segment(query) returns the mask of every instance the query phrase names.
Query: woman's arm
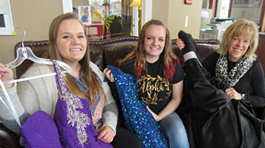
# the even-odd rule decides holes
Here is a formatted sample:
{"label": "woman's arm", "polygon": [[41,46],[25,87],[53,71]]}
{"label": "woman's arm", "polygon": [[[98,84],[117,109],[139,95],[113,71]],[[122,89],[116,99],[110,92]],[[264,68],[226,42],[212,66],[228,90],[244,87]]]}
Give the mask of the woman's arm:
{"label": "woman's arm", "polygon": [[250,93],[245,94],[244,99],[245,101],[250,100],[253,107],[265,107],[265,84],[264,73],[260,62],[258,60],[256,65],[252,72],[251,85],[253,93],[254,94],[248,94]]}
{"label": "woman's arm", "polygon": [[[37,111],[41,109],[42,110],[53,116],[55,105],[57,100],[57,96],[58,92],[56,88],[55,77],[47,77],[25,81],[20,82],[7,90],[11,100],[15,107],[22,126],[30,115]],[[11,113],[7,108],[2,106],[4,105],[0,101],[0,115],[4,124],[11,130],[15,132],[20,132],[18,124],[14,124],[16,123]],[[39,75],[53,72],[51,67],[44,65],[39,65],[35,64],[29,68],[25,74],[21,77],[27,77]],[[0,90],[1,97],[3,96],[6,103],[6,99]]]}
{"label": "woman's arm", "polygon": [[[7,99],[2,90],[0,90],[0,95],[5,103],[8,107],[8,108],[2,103],[4,102],[0,102],[0,115],[2,123],[9,129],[14,132],[19,133],[20,131],[20,127],[18,123],[16,121],[10,109]],[[21,126],[26,120],[29,116],[28,113],[25,112],[24,108],[21,103],[19,97],[18,97],[16,89],[17,89],[17,84],[14,84],[14,86],[8,89],[7,90],[9,97],[11,100],[12,104],[13,104],[17,114],[20,121]]]}
{"label": "woman's arm", "polygon": [[180,104],[182,99],[183,89],[183,80],[177,83],[173,84],[172,91],[172,99],[164,109],[157,115],[148,108],[149,112],[152,114],[156,121],[160,121],[167,116],[176,110]]}
{"label": "woman's arm", "polygon": [[104,105],[103,114],[103,125],[100,127],[99,132],[97,139],[102,141],[108,143],[112,142],[114,137],[116,134],[116,130],[118,119],[118,109],[115,101],[111,93],[111,92],[110,88],[106,82],[104,82],[104,75],[100,70],[94,63],[90,62],[90,67],[96,72],[102,83],[102,87],[104,91],[106,97]]}
{"label": "woman's arm", "polygon": [[105,126],[109,126],[113,129],[114,133],[116,133],[116,129],[118,118],[118,109],[115,101],[111,93],[111,92],[110,88],[106,82],[104,82],[104,75],[100,70],[94,63],[90,62],[90,66],[97,74],[102,82],[102,86],[105,94],[106,96],[105,104],[104,108],[103,121],[104,122],[102,128]]}
{"label": "woman's arm", "polygon": [[103,118],[104,122],[102,127],[106,126],[110,126],[113,130],[116,135],[116,129],[118,118],[118,108],[116,103],[111,93],[111,91],[107,83],[105,81],[103,85],[102,84],[106,97],[105,103],[104,110]]}
{"label": "woman's arm", "polygon": [[115,101],[111,93],[111,91],[107,83],[105,81],[103,85],[103,86],[106,97],[103,114],[103,124],[99,132],[99,136],[96,138],[104,142],[108,143],[112,142],[114,137],[116,134],[116,130],[118,119],[118,109]]}
{"label": "woman's arm", "polygon": [[[4,84],[3,88],[0,85],[0,95],[2,100],[0,102],[0,116],[3,124],[9,129],[14,132],[19,133],[19,124],[21,124],[26,120],[21,118],[23,117],[27,118],[27,114],[26,114],[24,109],[23,106],[22,106],[16,91],[17,87],[17,84],[11,83],[12,84],[4,83],[11,80],[13,80],[13,74],[12,70],[6,67],[2,64],[0,62],[0,78],[1,80]],[[22,123],[21,122],[21,121],[16,122],[14,115],[15,113],[12,114],[12,111],[7,99],[8,96],[11,100],[12,104],[19,119],[22,120]],[[2,89],[6,89],[7,93],[6,95],[3,91],[4,90]]]}

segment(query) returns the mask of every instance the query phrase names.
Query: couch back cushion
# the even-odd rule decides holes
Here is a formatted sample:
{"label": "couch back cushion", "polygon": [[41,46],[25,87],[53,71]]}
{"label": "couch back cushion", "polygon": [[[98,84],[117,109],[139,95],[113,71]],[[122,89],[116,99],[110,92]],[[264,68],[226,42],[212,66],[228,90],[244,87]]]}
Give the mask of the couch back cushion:
{"label": "couch back cushion", "polygon": [[[88,45],[90,53],[90,60],[96,64],[102,71],[106,65],[111,65],[116,66],[117,64],[109,64],[112,62],[108,60],[109,62],[110,63],[105,63],[104,57],[104,50],[108,48],[112,48],[124,46],[124,49],[131,49],[132,46],[137,44],[137,38],[139,37],[131,36],[121,36],[123,37],[118,37],[109,39],[99,40],[88,40]],[[39,57],[43,57],[43,56],[48,50],[48,40],[43,40],[41,41],[25,41],[24,44],[25,47],[30,47],[35,55]],[[28,60],[25,60],[21,65],[16,68],[16,77],[18,78],[32,65],[32,61]],[[22,47],[22,42],[20,42],[15,45],[14,50],[14,54],[16,58],[17,52],[16,54],[17,49]],[[129,48],[126,48],[127,45],[129,45]],[[114,63],[118,62],[114,60]],[[12,61],[14,60],[10,60],[10,62]]]}
{"label": "couch back cushion", "polygon": [[[109,39],[99,40],[89,40],[88,43],[90,54],[90,60],[93,62],[102,70],[108,65],[111,65],[117,67],[119,66],[119,62],[129,53],[136,47],[138,37],[132,36],[120,36],[122,37],[117,37]],[[200,61],[204,60],[208,55],[215,51],[215,49],[219,47],[219,41],[214,39],[194,39],[198,46],[196,53]],[[25,41],[24,44],[25,47],[30,47],[36,56],[41,57],[48,51],[48,43],[47,39],[42,41]],[[32,62],[26,59],[21,65],[16,68],[16,75],[18,79],[30,66]],[[180,61],[183,65],[183,59],[182,52],[178,48],[176,44],[176,40],[172,38],[172,48],[176,55],[180,58]],[[22,42],[20,42],[15,45],[14,53],[16,57],[16,49],[22,47]]]}
{"label": "couch back cushion", "polygon": [[136,45],[123,45],[123,46],[108,48],[107,47],[104,51],[104,60],[105,58],[104,64],[105,68],[107,65],[111,65],[115,67],[119,68],[119,64],[122,59],[131,52],[132,52],[135,47],[136,49]]}

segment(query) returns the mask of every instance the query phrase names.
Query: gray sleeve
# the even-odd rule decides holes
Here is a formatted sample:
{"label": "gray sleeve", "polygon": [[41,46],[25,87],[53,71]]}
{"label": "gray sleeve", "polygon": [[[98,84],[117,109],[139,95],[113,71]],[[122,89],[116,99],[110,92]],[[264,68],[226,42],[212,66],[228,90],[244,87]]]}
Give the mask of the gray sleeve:
{"label": "gray sleeve", "polygon": [[104,89],[106,97],[106,99],[104,108],[103,121],[104,119],[103,127],[106,126],[110,126],[114,131],[116,134],[116,130],[118,119],[118,110],[117,105],[111,93],[111,91],[107,83],[105,82],[103,83],[106,83],[102,85]]}
{"label": "gray sleeve", "polygon": [[116,135],[116,130],[118,119],[118,108],[116,103],[111,93],[111,91],[109,85],[105,82],[104,81],[104,75],[100,70],[94,63],[90,62],[90,65],[92,69],[96,72],[102,82],[102,86],[104,90],[106,97],[104,108],[103,119],[103,126],[101,127],[110,126],[114,131]]}
{"label": "gray sleeve", "polygon": [[[2,122],[5,127],[6,127],[10,130],[16,133],[20,133],[20,127],[16,121],[15,120],[11,120],[1,119]],[[28,119],[29,115],[28,113],[24,112],[19,118],[21,125],[23,125],[26,121]]]}
{"label": "gray sleeve", "polygon": [[[55,103],[57,100],[56,91],[56,86],[55,81],[53,77],[48,77],[44,78],[41,78],[30,80],[19,82],[11,88],[7,90],[10,98],[15,108],[22,126],[30,115],[34,113],[39,110],[43,110],[52,116],[54,111]],[[12,131],[19,132],[19,126],[16,122],[12,114],[8,108],[7,109],[1,101],[0,104],[0,117],[4,125]],[[35,76],[51,72],[48,67],[44,65],[40,66],[33,64],[33,66],[27,70],[23,77]],[[0,89],[0,94],[4,101],[7,102],[6,98]],[[48,88],[54,91],[48,92]],[[53,98],[50,97],[53,96]]]}
{"label": "gray sleeve", "polygon": [[[20,120],[21,125],[26,121],[29,115],[25,112],[24,107],[23,107],[17,94],[17,84],[14,84],[13,88],[7,89],[7,91],[11,100],[13,104],[17,114]],[[0,117],[2,121],[2,122],[6,127],[14,132],[19,133],[19,125],[16,121],[9,108],[6,107],[3,103],[4,102],[0,102]],[[0,91],[0,95],[7,106],[9,107],[9,105],[7,99],[2,90]]]}

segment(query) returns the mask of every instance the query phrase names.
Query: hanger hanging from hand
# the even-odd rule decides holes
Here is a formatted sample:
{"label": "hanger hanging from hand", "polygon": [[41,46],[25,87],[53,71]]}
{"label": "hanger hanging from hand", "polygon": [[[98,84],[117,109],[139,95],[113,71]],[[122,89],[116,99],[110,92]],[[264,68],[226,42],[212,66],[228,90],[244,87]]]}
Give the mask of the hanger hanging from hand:
{"label": "hanger hanging from hand", "polygon": [[19,47],[16,52],[17,54],[16,59],[13,61],[7,64],[5,64],[5,66],[11,69],[15,68],[21,64],[22,64],[23,61],[27,59],[32,61],[36,63],[52,65],[52,62],[48,59],[38,58],[40,57],[35,56],[30,47],[24,47],[23,45],[23,41],[22,43],[22,47]]}
{"label": "hanger hanging from hand", "polygon": [[[24,34],[22,42],[22,47],[18,48],[16,52],[17,52],[17,55],[15,60],[7,64],[5,64],[5,66],[11,69],[15,68],[21,64],[22,64],[23,61],[27,60],[27,59],[32,61],[36,63],[43,64],[51,65],[54,63],[48,59],[40,58],[35,55],[32,51],[30,47],[24,47],[24,44],[26,33],[24,29],[20,27],[18,27],[14,30],[21,29],[22,29]],[[6,83],[13,83],[27,80],[39,78],[49,76],[55,75],[55,73],[50,73],[52,74],[47,74],[38,76],[34,76],[26,78],[19,79],[5,82]],[[65,63],[61,61],[58,61],[59,65],[65,70],[65,72],[71,73],[72,72],[72,68]]]}
{"label": "hanger hanging from hand", "polygon": [[[5,64],[5,66],[11,69],[15,68],[20,65],[23,61],[27,60],[27,59],[32,61],[36,63],[43,64],[51,65],[54,63],[48,59],[38,58],[40,57],[35,56],[30,47],[24,47],[24,44],[26,33],[24,29],[20,27],[19,27],[14,30],[21,29],[24,31],[24,34],[22,42],[22,47],[18,48],[16,52],[17,52],[17,55],[15,60],[7,64]],[[7,105],[4,100],[0,97],[0,101],[7,107],[12,114],[19,126],[21,126],[18,115],[17,114],[14,106],[7,92],[3,83],[0,78],[0,85],[5,96],[7,100]],[[34,79],[49,76],[56,75],[56,73],[49,73],[51,74],[46,74],[37,76],[33,76],[25,78],[3,82],[6,83],[12,83]],[[70,66],[65,63],[61,61],[57,61],[58,63],[64,70],[63,72],[71,73],[72,72],[72,68]]]}
{"label": "hanger hanging from hand", "polygon": [[52,62],[48,59],[38,58],[40,57],[35,56],[30,47],[25,47],[24,44],[26,33],[24,29],[20,27],[18,27],[14,30],[21,29],[23,30],[23,34],[22,47],[18,48],[16,52],[17,54],[16,59],[13,61],[7,64],[5,64],[5,66],[11,69],[15,68],[21,64],[24,60],[28,59],[36,63],[45,64],[53,65],[52,64]]}

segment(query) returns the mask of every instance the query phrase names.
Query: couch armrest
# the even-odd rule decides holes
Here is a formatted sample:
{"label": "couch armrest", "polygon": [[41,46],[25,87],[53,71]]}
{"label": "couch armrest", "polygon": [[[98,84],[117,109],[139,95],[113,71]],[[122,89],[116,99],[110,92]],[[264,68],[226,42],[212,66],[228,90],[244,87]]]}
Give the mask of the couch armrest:
{"label": "couch armrest", "polygon": [[3,148],[22,148],[19,144],[19,136],[7,129],[1,122],[0,120],[0,147]]}

